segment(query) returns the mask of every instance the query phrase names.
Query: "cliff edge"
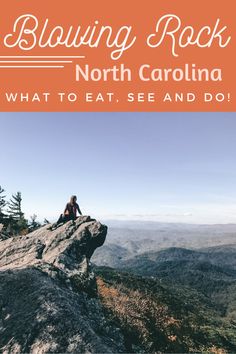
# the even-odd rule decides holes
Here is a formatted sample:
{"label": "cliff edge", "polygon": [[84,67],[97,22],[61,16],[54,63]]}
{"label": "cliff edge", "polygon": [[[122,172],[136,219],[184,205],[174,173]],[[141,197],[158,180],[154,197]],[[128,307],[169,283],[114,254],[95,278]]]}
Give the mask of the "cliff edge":
{"label": "cliff edge", "polygon": [[95,277],[90,267],[90,259],[96,248],[102,246],[105,240],[107,232],[107,227],[88,216],[80,216],[75,223],[69,222],[53,231],[48,230],[48,225],[37,230],[27,235],[11,238],[0,242],[0,352],[5,353],[72,353],[76,352],[101,353],[124,352],[122,336],[119,329],[106,319],[97,296],[97,290]]}

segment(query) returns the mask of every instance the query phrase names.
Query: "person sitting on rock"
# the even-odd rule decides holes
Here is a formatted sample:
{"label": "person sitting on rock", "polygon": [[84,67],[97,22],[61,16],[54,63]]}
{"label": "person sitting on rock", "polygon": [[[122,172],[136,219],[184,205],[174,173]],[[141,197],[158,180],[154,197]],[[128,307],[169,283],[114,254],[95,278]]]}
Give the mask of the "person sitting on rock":
{"label": "person sitting on rock", "polygon": [[61,214],[58,220],[55,224],[52,225],[51,229],[58,227],[61,224],[63,224],[71,220],[74,221],[76,220],[77,216],[77,210],[79,214],[82,215],[82,213],[79,206],[77,202],[77,198],[74,194],[70,199],[71,200],[67,203],[63,214]]}

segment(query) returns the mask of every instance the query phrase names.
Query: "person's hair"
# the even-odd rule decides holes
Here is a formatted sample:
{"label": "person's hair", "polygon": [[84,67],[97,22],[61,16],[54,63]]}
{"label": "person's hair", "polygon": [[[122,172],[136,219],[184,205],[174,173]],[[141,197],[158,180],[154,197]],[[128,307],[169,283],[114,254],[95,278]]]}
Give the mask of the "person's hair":
{"label": "person's hair", "polygon": [[76,195],[72,195],[70,199],[70,204],[74,204],[75,203],[75,199],[77,199],[77,196]]}

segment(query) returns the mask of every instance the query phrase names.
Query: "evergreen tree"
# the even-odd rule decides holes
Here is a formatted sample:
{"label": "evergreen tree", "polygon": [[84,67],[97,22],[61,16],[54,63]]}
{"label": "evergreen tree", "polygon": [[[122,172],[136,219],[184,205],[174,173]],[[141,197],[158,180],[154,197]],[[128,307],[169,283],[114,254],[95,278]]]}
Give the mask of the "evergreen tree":
{"label": "evergreen tree", "polygon": [[3,208],[6,206],[6,202],[5,200],[6,196],[5,195],[1,195],[6,191],[0,186],[0,214],[4,213],[3,212]]}
{"label": "evergreen tree", "polygon": [[32,231],[33,231],[39,228],[40,226],[41,228],[41,224],[35,219],[37,219],[37,215],[33,214],[34,215],[30,216],[30,220],[28,226],[29,226],[29,230]]}
{"label": "evergreen tree", "polygon": [[4,215],[3,211],[5,206],[6,206],[6,202],[5,198],[6,196],[2,194],[6,191],[0,186],[0,223],[3,223]]}
{"label": "evergreen tree", "polygon": [[18,192],[14,195],[12,195],[12,198],[8,204],[8,212],[9,216],[13,218],[15,220],[20,220],[24,218],[24,213],[22,212],[22,208],[21,203],[22,205],[22,199],[21,194],[22,193]]}
{"label": "evergreen tree", "polygon": [[27,222],[22,211],[22,199],[21,194],[22,193],[18,192],[14,195],[12,195],[12,197],[9,203],[8,204],[8,212],[10,223],[11,232],[14,234],[18,234],[23,232],[23,231],[27,229]]}

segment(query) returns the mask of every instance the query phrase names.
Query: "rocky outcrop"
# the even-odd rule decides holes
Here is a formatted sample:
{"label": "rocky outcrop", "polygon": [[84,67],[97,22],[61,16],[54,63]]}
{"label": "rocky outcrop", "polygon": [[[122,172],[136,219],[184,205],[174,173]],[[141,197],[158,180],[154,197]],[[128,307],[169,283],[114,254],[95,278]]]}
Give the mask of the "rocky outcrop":
{"label": "rocky outcrop", "polygon": [[124,352],[122,337],[118,328],[106,320],[100,303],[97,297],[96,282],[89,261],[96,248],[102,246],[106,237],[107,227],[89,217],[84,216],[78,218],[75,223],[69,222],[53,231],[48,230],[48,225],[37,230],[27,235],[8,239],[0,242],[0,352],[7,353],[72,353],[77,352],[81,353]]}

